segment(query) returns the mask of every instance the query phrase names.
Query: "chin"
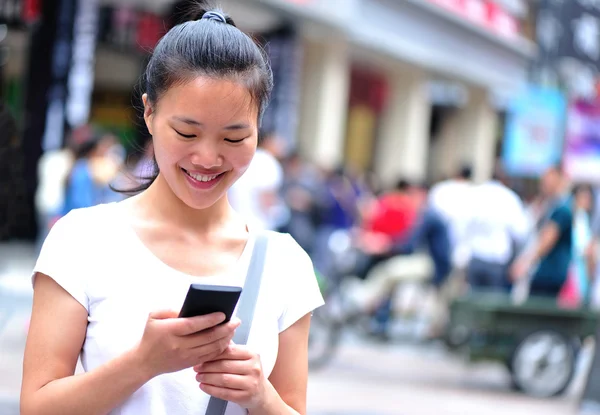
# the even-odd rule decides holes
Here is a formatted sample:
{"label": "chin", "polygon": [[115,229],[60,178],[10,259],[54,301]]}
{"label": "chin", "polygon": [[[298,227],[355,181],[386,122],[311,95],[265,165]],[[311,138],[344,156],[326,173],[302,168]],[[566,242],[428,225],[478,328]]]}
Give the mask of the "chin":
{"label": "chin", "polygon": [[213,189],[210,191],[197,193],[184,188],[180,192],[176,192],[177,197],[186,205],[190,208],[196,210],[203,210],[211,208],[226,201],[226,194],[227,192],[220,189]]}

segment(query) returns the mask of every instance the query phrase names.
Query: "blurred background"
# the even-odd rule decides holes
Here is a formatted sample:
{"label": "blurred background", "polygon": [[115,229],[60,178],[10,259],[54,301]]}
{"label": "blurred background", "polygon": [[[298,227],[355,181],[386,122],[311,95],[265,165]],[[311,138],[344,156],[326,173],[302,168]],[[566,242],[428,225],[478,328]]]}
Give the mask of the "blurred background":
{"label": "blurred background", "polygon": [[[220,0],[240,28],[264,45],[274,71],[275,89],[263,123],[265,140],[261,150],[275,161],[275,174],[258,166],[230,197],[238,209],[267,227],[288,232],[311,254],[327,304],[314,315],[310,349],[309,413],[313,415],[446,414],[598,414],[600,363],[594,360],[594,335],[597,326],[596,237],[600,230],[595,207],[600,174],[600,1],[584,0]],[[147,131],[140,121],[140,78],[152,49],[165,31],[178,22],[177,12],[187,1],[155,0],[0,0],[0,415],[17,414],[22,358],[32,294],[29,276],[42,241],[55,220],[70,209],[122,199],[107,186],[137,183],[151,165],[152,150]],[[558,295],[536,298],[529,286],[533,263],[513,285],[514,259],[544,238],[543,228],[556,200],[565,196],[573,218],[569,226],[570,275]],[[253,210],[242,202],[248,193],[263,203]]]}

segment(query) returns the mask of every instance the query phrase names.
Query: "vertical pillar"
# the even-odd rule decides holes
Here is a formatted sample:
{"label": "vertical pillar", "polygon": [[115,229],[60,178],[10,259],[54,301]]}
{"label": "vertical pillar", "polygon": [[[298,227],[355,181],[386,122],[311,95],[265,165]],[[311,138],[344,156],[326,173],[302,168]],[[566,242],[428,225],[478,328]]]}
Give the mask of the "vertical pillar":
{"label": "vertical pillar", "polygon": [[318,43],[306,39],[304,50],[304,69],[301,95],[301,114],[299,132],[299,146],[302,153],[310,159],[326,167],[333,167],[342,161],[344,152],[344,145],[345,129],[348,107],[349,79],[350,72],[347,45],[344,41],[333,40],[325,43]]}
{"label": "vertical pillar", "polygon": [[460,166],[466,163],[473,167],[474,181],[480,182],[490,178],[494,168],[495,159],[496,139],[498,116],[491,104],[488,93],[481,89],[471,87],[469,91],[468,101],[465,106],[446,113],[441,130],[432,151],[432,155],[430,163],[432,166],[431,173],[436,178],[452,176],[457,173]]}
{"label": "vertical pillar", "polygon": [[24,105],[24,128],[22,141],[24,156],[24,183],[26,195],[26,202],[23,207],[28,209],[28,213],[23,215],[13,237],[18,238],[34,238],[36,234],[34,203],[34,199],[37,183],[37,166],[38,160],[42,153],[42,143],[47,123],[52,125],[53,116],[48,117],[50,101],[58,99],[66,100],[66,86],[68,70],[70,59],[70,48],[76,0],[43,0],[40,20],[32,29],[29,51],[28,66],[24,82],[26,86]]}
{"label": "vertical pillar", "polygon": [[489,95],[485,90],[472,88],[469,94],[469,100],[467,105],[461,112],[461,130],[463,145],[461,146],[463,159],[472,164],[474,179],[477,183],[489,179],[493,172],[495,161],[495,154],[497,134],[498,118],[498,114],[492,106]]}
{"label": "vertical pillar", "polygon": [[428,156],[431,109],[427,87],[427,76],[425,72],[417,68],[397,68],[389,73],[390,79],[390,95],[387,108],[383,115],[380,135],[376,150],[375,169],[385,184],[391,184],[400,176],[412,180],[424,180],[426,176]]}

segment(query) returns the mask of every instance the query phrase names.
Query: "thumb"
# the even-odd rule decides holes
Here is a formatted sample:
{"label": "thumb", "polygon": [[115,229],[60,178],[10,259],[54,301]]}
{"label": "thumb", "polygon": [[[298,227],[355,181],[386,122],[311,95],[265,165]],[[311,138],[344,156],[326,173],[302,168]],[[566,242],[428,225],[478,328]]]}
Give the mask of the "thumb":
{"label": "thumb", "polygon": [[169,319],[173,318],[177,318],[179,314],[177,311],[171,310],[158,310],[150,313],[149,316],[150,319],[159,320]]}

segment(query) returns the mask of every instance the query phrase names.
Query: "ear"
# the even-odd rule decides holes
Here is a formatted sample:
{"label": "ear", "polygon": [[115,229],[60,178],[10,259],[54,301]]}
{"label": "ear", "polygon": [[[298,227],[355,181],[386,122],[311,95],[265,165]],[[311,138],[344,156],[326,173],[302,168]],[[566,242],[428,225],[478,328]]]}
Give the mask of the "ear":
{"label": "ear", "polygon": [[147,93],[142,94],[142,99],[144,107],[144,119],[148,130],[151,136],[152,134],[153,136],[152,120],[154,113],[154,109],[149,100],[148,97]]}

